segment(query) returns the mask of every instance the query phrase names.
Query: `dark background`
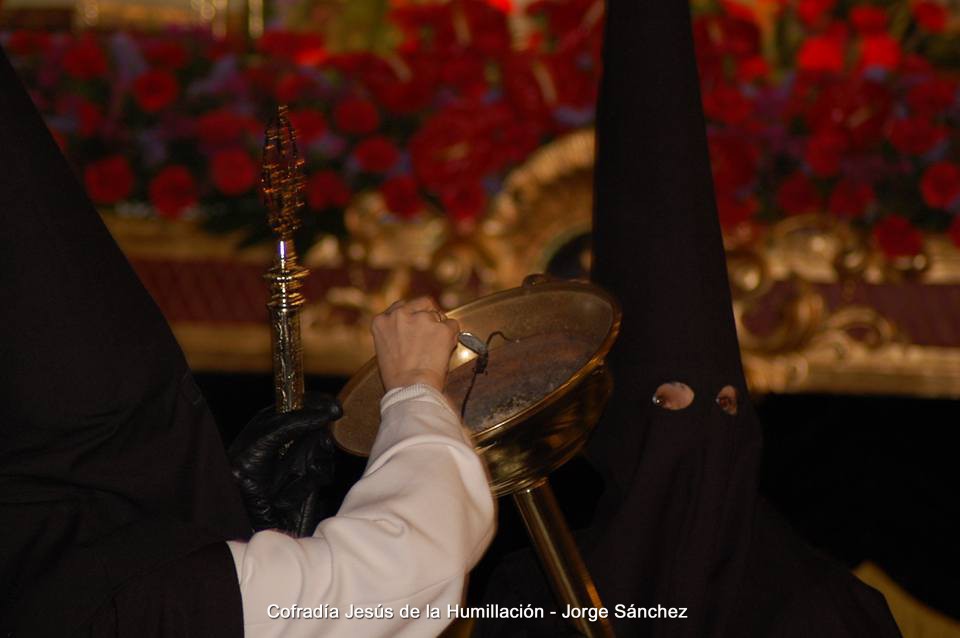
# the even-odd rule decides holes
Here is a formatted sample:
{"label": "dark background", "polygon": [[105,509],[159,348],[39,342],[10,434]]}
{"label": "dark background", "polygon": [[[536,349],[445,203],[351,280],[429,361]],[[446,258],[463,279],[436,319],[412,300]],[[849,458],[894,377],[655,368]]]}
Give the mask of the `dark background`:
{"label": "dark background", "polygon": [[[960,620],[960,437],[960,401],[905,398],[819,395],[774,395],[754,398],[765,429],[765,448],[761,482],[763,493],[810,543],[852,567],[865,560],[872,560],[920,600]],[[197,378],[227,443],[256,411],[272,402],[272,381],[269,375],[227,374],[199,374]],[[600,484],[585,461],[576,459],[556,473],[552,480],[574,530],[586,524]],[[491,553],[496,554],[523,546],[527,541],[513,507],[505,502],[500,508],[500,531]],[[338,468],[340,489],[344,492],[363,469],[364,461],[343,454]],[[307,390],[336,394],[346,379],[326,377],[308,377]]]}

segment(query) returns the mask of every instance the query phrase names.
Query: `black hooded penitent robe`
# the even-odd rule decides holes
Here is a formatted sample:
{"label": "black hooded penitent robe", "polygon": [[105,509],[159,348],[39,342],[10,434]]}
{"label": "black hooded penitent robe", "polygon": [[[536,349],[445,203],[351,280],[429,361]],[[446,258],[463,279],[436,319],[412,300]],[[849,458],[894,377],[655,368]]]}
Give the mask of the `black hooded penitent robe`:
{"label": "black hooded penitent robe", "polygon": [[241,637],[242,609],[234,565],[224,540],[249,537],[250,525],[231,476],[218,431],[165,320],[117,247],[68,166],[5,56],[0,50],[0,635],[36,637],[77,635],[146,637],[155,636]]}
{"label": "black hooded penitent robe", "polygon": [[[732,311],[722,241],[715,206],[687,0],[608,0],[607,5],[603,72],[597,116],[593,279],[620,300],[623,310],[622,332],[608,359],[614,376],[615,392],[587,448],[587,457],[604,479],[604,492],[591,526],[580,535],[582,550],[606,607],[613,613],[615,605],[687,608],[687,619],[613,620],[617,636],[880,638],[900,635],[883,598],[840,566],[803,544],[756,494],[762,432],[746,391]],[[545,602],[544,586],[530,559],[504,564],[488,582],[484,602]],[[690,407],[674,411],[653,405],[652,398],[659,385],[673,380],[687,384],[696,393]],[[484,635],[557,635],[557,624],[507,621],[482,626]],[[729,384],[739,396],[737,415],[728,414],[715,402],[719,391]]]}

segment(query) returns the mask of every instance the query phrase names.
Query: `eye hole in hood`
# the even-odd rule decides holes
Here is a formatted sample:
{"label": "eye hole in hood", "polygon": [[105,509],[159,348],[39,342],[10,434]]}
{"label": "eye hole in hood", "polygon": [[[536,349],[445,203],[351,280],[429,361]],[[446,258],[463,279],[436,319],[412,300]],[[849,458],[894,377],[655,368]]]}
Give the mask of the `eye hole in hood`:
{"label": "eye hole in hood", "polygon": [[716,398],[716,402],[723,411],[730,415],[736,415],[738,410],[738,394],[736,389],[732,385],[727,385],[721,389]]}
{"label": "eye hole in hood", "polygon": [[689,406],[692,402],[695,396],[693,391],[687,384],[679,382],[668,382],[659,386],[655,392],[652,399],[655,406],[670,410],[680,410]]}

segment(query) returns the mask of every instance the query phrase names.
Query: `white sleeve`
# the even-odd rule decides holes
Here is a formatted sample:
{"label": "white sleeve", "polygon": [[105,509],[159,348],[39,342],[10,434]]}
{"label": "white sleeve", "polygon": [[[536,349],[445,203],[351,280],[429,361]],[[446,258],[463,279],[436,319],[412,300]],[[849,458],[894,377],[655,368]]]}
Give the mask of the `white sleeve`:
{"label": "white sleeve", "polygon": [[[296,539],[274,530],[255,533],[249,542],[228,541],[240,581],[246,638],[287,637],[395,637],[436,636],[448,624],[447,605],[461,604],[467,572],[476,564],[494,535],[495,506],[485,469],[458,417],[440,392],[428,386],[419,384],[389,391],[381,402],[381,425],[363,476],[349,491],[337,515],[321,521],[312,537]],[[382,615],[391,610],[393,618],[346,619],[352,606],[378,609]],[[420,608],[420,619],[399,618],[403,605]],[[427,604],[440,609],[440,620],[423,618]]]}

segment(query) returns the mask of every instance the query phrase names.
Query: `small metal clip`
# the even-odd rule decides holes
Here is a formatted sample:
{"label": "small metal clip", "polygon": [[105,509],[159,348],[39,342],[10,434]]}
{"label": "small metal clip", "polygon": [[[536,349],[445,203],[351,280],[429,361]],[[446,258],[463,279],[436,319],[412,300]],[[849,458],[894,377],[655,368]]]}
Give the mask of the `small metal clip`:
{"label": "small metal clip", "polygon": [[488,352],[488,347],[486,343],[478,337],[469,332],[461,332],[458,336],[458,340],[462,345],[480,356],[485,356]]}
{"label": "small metal clip", "polygon": [[472,377],[462,402],[460,412],[461,420],[465,418],[465,412],[467,403],[475,384],[478,375],[485,374],[489,360],[489,345],[494,336],[498,336],[506,341],[515,343],[519,342],[519,339],[513,339],[507,336],[500,331],[495,331],[484,341],[469,332],[461,332],[458,336],[458,341],[464,346],[477,354]]}

